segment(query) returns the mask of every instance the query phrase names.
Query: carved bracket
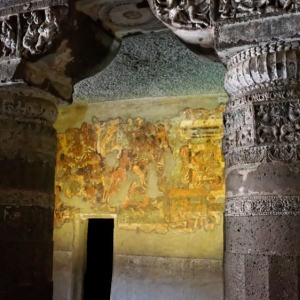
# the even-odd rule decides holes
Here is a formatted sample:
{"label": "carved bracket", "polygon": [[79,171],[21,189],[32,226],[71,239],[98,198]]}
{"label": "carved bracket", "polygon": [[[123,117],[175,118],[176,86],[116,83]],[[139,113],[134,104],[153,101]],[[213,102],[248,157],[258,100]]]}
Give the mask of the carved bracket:
{"label": "carved bracket", "polygon": [[112,34],[105,31],[100,24],[94,21],[83,13],[77,10],[73,2],[69,0],[37,0],[29,2],[10,0],[4,4],[0,0],[0,86],[10,83],[22,82],[45,91],[63,101],[72,102],[73,85],[84,78],[94,75],[103,69],[115,55],[119,49],[120,43]]}
{"label": "carved bracket", "polygon": [[155,16],[173,31],[185,44],[193,52],[205,58],[214,60],[218,60],[214,50],[214,29],[211,14],[211,0],[182,0],[178,1],[174,0],[148,0],[150,6]]}
{"label": "carved bracket", "polygon": [[[68,13],[68,6],[54,6],[22,13],[18,13],[11,15],[0,17],[0,26],[1,30],[0,37],[0,47],[1,51],[0,58],[5,58],[10,59],[20,57],[28,57],[28,55],[34,55],[43,54],[48,51],[59,36],[61,34],[60,25],[62,21]],[[0,13],[4,13],[1,10]]]}

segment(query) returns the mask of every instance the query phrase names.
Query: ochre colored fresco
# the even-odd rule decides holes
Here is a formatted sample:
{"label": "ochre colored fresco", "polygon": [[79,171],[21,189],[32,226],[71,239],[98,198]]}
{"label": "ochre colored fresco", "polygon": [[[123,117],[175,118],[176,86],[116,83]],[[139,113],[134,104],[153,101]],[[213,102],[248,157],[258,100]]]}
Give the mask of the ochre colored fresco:
{"label": "ochre colored fresco", "polygon": [[222,224],[222,215],[224,208],[224,164],[221,152],[222,124],[222,114],[224,106],[212,111],[187,109],[179,116],[155,123],[149,122],[141,118],[129,119],[124,122],[119,118],[100,122],[95,115],[89,123],[83,123],[81,128],[71,128],[58,135],[58,147],[56,177],[56,194],[55,223],[58,227],[65,222],[73,218],[74,214],[80,212],[78,205],[65,205],[66,199],[77,199],[89,203],[92,211],[113,213],[117,214],[117,223],[119,227],[127,230],[141,230],[145,232],[165,233],[171,228],[181,232],[193,232],[197,230],[211,231]]}

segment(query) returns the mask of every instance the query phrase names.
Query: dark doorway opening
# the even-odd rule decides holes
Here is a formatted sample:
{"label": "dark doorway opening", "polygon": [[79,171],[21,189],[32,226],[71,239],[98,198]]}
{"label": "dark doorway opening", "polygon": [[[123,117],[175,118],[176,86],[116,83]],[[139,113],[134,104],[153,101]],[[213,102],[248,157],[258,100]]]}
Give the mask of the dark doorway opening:
{"label": "dark doorway opening", "polygon": [[87,246],[86,269],[84,280],[84,300],[109,300],[111,292],[112,273],[113,263],[113,239],[114,219],[89,219],[88,223]]}

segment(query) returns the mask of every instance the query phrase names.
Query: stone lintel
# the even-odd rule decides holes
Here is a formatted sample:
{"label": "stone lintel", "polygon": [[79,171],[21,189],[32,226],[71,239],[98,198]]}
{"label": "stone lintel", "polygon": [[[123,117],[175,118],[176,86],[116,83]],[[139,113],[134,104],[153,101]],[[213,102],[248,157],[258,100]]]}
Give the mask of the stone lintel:
{"label": "stone lintel", "polygon": [[218,23],[215,29],[216,46],[218,55],[223,62],[227,62],[228,59],[237,53],[251,47],[259,45],[274,43],[280,41],[286,41],[291,42],[299,40],[300,36],[300,12],[293,13],[278,15],[273,15],[261,18],[250,19],[252,18],[244,18],[238,22]]}

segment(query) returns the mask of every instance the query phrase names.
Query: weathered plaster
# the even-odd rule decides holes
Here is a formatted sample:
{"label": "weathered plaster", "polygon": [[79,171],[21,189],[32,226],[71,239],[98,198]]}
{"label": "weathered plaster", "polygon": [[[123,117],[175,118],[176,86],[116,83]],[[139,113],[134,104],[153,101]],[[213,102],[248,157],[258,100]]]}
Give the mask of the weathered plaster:
{"label": "weathered plaster", "polygon": [[[88,122],[93,124],[83,123],[80,128],[71,128],[58,135],[57,182],[56,217],[58,226],[63,219],[70,218],[77,212],[88,212],[90,209],[118,213],[118,227],[128,230],[140,230],[146,233],[153,232],[164,234],[171,229],[175,229],[181,232],[195,232],[198,228],[202,228],[206,231],[212,231],[220,225],[222,217],[218,211],[222,211],[222,200],[224,187],[223,178],[223,163],[220,151],[220,141],[222,134],[222,109],[212,111],[187,109],[178,116],[154,123],[149,120],[140,118],[128,118],[125,122],[119,118],[106,121],[100,121],[95,114]],[[165,175],[165,153],[171,154],[175,160],[168,179]],[[84,204],[74,203],[75,198]]]}
{"label": "weathered plaster", "polygon": [[166,118],[174,117],[180,112],[187,108],[196,109],[203,109],[212,110],[217,108],[228,101],[228,97],[225,93],[215,94],[204,94],[185,96],[161,97],[155,98],[151,97],[147,97],[139,99],[128,99],[116,101],[107,101],[89,104],[83,103],[75,103],[70,106],[61,106],[58,108],[59,112],[59,117],[55,124],[55,127],[58,133],[64,132],[69,128],[80,128],[82,123],[87,120],[91,120],[93,116],[97,116],[98,121],[104,121],[110,118],[115,119],[119,117],[123,120],[126,120],[130,117],[134,118],[139,117],[154,122],[162,121]]}

